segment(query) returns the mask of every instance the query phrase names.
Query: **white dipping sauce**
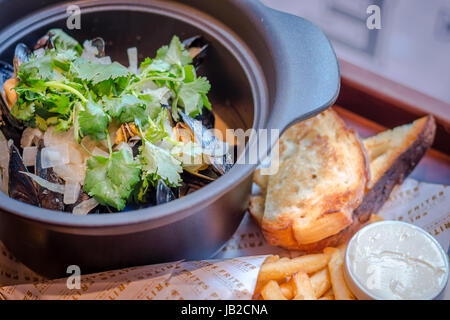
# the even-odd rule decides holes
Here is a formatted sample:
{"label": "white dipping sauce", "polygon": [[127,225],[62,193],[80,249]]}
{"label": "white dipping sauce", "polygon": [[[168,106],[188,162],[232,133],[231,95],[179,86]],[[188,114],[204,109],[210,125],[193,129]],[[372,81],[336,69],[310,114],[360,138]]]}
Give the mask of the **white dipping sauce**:
{"label": "white dipping sauce", "polygon": [[445,288],[448,277],[448,259],[441,247],[426,231],[413,225],[396,221],[384,221],[369,225],[359,231],[349,243],[346,254],[346,260],[345,273],[348,284],[357,297],[362,299],[433,299]]}

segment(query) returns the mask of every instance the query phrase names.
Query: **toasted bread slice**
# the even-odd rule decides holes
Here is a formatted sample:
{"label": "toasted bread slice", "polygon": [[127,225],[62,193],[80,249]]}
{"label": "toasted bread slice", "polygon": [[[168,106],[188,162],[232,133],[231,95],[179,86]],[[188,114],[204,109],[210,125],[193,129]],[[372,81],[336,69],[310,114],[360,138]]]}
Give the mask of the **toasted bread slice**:
{"label": "toasted bread slice", "polygon": [[249,211],[252,216],[258,224],[259,225],[261,225],[264,214],[265,206],[265,195],[253,195],[250,197],[249,210]]}
{"label": "toasted bread slice", "polygon": [[363,140],[370,162],[370,169],[372,178],[363,201],[359,207],[355,210],[354,215],[361,223],[365,223],[369,218],[372,213],[376,213],[384,204],[395,186],[402,183],[405,178],[410,174],[433,143],[436,129],[436,125],[434,117],[430,115],[419,119],[410,124],[400,126],[383,132]]}
{"label": "toasted bread slice", "polygon": [[405,178],[409,175],[432,144],[434,139],[436,127],[434,118],[430,115],[417,120],[410,124],[397,127],[391,130],[388,130],[363,140],[363,142],[370,160],[371,180],[368,188],[361,204],[353,211],[353,223],[345,229],[333,236],[321,240],[316,243],[309,245],[304,245],[298,248],[306,252],[315,252],[329,246],[334,247],[346,242],[363,226],[367,223],[371,215],[377,212],[384,204],[395,186],[401,184]]}
{"label": "toasted bread slice", "polygon": [[334,110],[330,109],[313,118],[290,127],[282,136],[279,141],[280,151],[280,167],[277,174],[269,176],[268,180],[264,214],[261,225],[264,234],[269,244],[281,246],[292,249],[297,249],[303,245],[313,243],[338,233],[352,224],[352,212],[362,201],[368,180],[368,162],[362,145],[357,134],[348,128]]}
{"label": "toasted bread slice", "polygon": [[254,173],[253,180],[256,184],[261,190],[262,193],[265,194],[267,190],[267,187],[269,175],[264,175],[261,173],[261,169],[259,168],[260,169],[256,169]]}
{"label": "toasted bread slice", "polygon": [[[375,136],[362,140],[370,160],[370,167],[372,179],[370,181],[362,202],[353,212],[353,222],[344,229],[337,233],[313,243],[299,245],[295,248],[307,252],[317,252],[328,246],[335,247],[345,242],[365,224],[371,215],[379,210],[388,198],[393,188],[400,183],[409,175],[426,152],[431,146],[433,142],[436,128],[435,120],[431,115],[417,120],[410,124],[401,126],[393,129],[385,131]],[[250,208],[250,212],[260,225],[263,209],[263,196],[257,196],[259,197]]]}

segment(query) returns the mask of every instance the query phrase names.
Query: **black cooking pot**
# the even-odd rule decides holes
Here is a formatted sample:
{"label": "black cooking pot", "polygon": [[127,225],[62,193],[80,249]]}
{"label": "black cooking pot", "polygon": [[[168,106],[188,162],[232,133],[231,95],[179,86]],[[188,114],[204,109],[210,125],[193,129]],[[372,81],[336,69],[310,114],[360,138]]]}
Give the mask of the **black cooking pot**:
{"label": "black cooking pot", "polygon": [[[112,58],[126,64],[126,48],[136,46],[141,56],[153,56],[158,48],[169,41],[173,34],[186,38],[199,34],[204,35],[212,47],[202,67],[212,86],[210,97],[216,113],[232,128],[273,128],[283,130],[294,122],[310,117],[330,106],[336,99],[339,89],[339,68],[334,52],[328,40],[319,29],[304,19],[272,10],[255,0],[119,1],[94,0],[75,2],[81,9],[81,29],[67,31],[80,41],[99,36],[107,41],[107,52]],[[255,164],[234,166],[229,173],[190,195],[160,206],[129,212],[80,216],[33,207],[0,194],[0,237],[8,249],[21,261],[40,274],[51,277],[64,276],[69,265],[79,265],[83,273],[102,270],[182,259],[203,259],[213,256],[232,235],[238,227],[247,208]],[[61,3],[30,14],[0,32],[0,60],[11,61],[15,45],[19,42],[31,45],[50,28],[57,27],[66,29],[67,3]],[[1,16],[8,14],[3,7]]]}

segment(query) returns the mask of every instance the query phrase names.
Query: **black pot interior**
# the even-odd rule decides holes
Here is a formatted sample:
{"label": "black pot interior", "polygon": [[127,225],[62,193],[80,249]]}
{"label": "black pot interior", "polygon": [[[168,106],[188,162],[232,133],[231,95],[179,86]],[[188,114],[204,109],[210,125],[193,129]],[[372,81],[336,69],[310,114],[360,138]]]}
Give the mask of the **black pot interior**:
{"label": "black pot interior", "polygon": [[196,35],[203,35],[211,44],[207,56],[198,72],[201,76],[206,76],[211,83],[211,89],[209,97],[213,105],[213,110],[216,115],[221,118],[228,128],[235,129],[241,128],[245,130],[253,126],[254,116],[254,102],[250,83],[240,63],[218,40],[197,27],[178,19],[158,13],[118,10],[82,13],[81,18],[81,30],[67,30],[65,19],[45,25],[29,33],[24,37],[10,46],[0,54],[0,60],[11,63],[15,45],[19,42],[23,42],[30,47],[51,28],[62,28],[81,43],[85,40],[100,36],[107,42],[106,55],[110,55],[113,61],[118,61],[128,67],[128,60],[126,50],[131,47],[138,47],[139,63],[146,57],[154,57],[158,48],[169,43],[172,36],[177,34],[181,40]]}

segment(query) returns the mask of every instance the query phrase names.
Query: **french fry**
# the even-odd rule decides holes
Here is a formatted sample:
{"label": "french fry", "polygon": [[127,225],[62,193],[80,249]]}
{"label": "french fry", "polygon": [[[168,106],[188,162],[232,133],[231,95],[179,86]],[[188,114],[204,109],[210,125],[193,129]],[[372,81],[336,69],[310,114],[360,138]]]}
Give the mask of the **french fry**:
{"label": "french fry", "polygon": [[310,279],[306,273],[302,271],[299,271],[293,275],[290,281],[292,284],[293,289],[294,287],[294,292],[295,296],[294,296],[293,300],[316,300],[316,297],[313,289],[311,283]]}
{"label": "french fry", "polygon": [[289,281],[281,284],[280,287],[281,291],[285,297],[289,300],[291,300],[294,296],[294,290],[291,282]]}
{"label": "french fry", "polygon": [[273,280],[270,280],[264,287],[261,292],[262,297],[266,300],[287,300],[287,299],[283,294],[277,282]]}
{"label": "french fry", "polygon": [[313,274],[310,278],[311,284],[316,298],[318,298],[325,294],[331,287],[331,285],[328,268],[325,268]]}
{"label": "french fry", "polygon": [[274,256],[269,256],[264,262],[264,263],[268,263],[275,262],[281,259],[280,258],[278,255],[272,255]]}
{"label": "french fry", "polygon": [[[268,281],[269,280],[262,280],[260,275],[259,274],[255,288],[254,293],[254,297],[256,297],[260,294],[261,290]],[[267,257],[263,264],[272,263],[280,260],[280,258],[278,255],[275,255]]]}
{"label": "french fry", "polygon": [[307,273],[312,273],[320,270],[327,266],[331,256],[328,254],[312,254],[310,255],[302,256],[294,258],[289,260],[284,261],[279,261],[263,264],[260,270],[259,277],[259,281],[276,280],[280,280],[284,278],[288,277],[300,271]]}
{"label": "french fry", "polygon": [[325,295],[320,298],[317,300],[335,300],[335,297],[332,295]]}
{"label": "french fry", "polygon": [[376,222],[384,221],[384,218],[376,214],[371,214],[369,220],[369,224],[375,223]]}
{"label": "french fry", "polygon": [[330,276],[331,283],[334,294],[336,300],[352,300],[354,299],[353,295],[348,288],[345,282],[344,277],[343,270],[344,256],[343,251],[336,248],[325,248],[324,253],[331,255],[330,262],[329,260],[328,268]]}
{"label": "french fry", "polygon": [[[334,293],[331,286],[330,289],[326,292],[325,293],[323,296],[334,296]],[[330,283],[331,285],[331,282]]]}

